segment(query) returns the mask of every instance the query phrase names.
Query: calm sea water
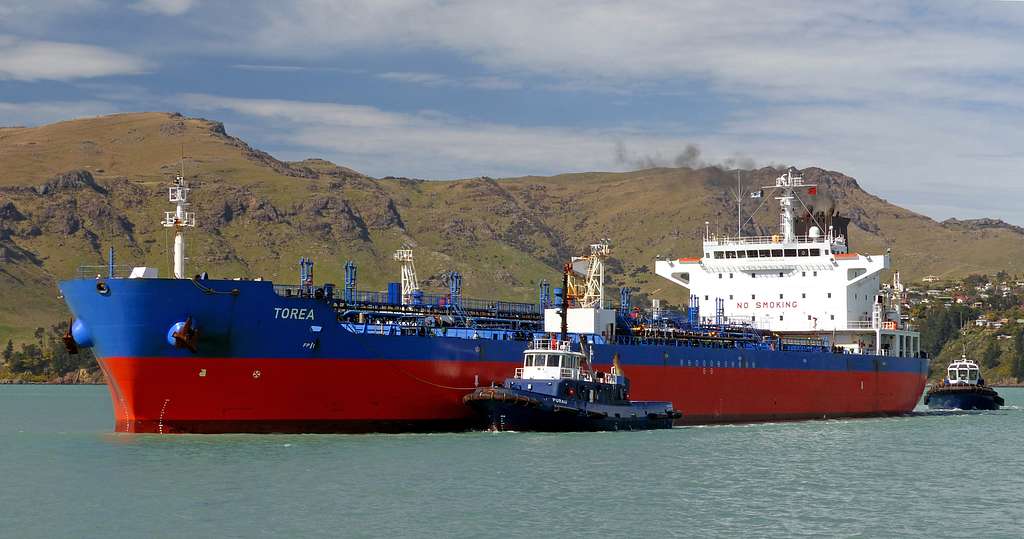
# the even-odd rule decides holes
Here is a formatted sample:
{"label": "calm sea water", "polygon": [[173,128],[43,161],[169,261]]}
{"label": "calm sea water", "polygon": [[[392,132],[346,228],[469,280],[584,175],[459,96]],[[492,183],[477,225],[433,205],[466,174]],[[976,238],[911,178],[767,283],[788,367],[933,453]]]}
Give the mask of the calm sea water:
{"label": "calm sea water", "polygon": [[105,387],[0,386],[0,535],[8,537],[133,537],[390,536],[610,536],[614,537],[715,536],[1024,537],[1024,389],[1001,389],[1009,407],[986,413],[923,413],[897,418],[681,428],[655,432],[554,434],[482,433],[420,435],[271,435],[175,436],[111,434],[112,415]]}

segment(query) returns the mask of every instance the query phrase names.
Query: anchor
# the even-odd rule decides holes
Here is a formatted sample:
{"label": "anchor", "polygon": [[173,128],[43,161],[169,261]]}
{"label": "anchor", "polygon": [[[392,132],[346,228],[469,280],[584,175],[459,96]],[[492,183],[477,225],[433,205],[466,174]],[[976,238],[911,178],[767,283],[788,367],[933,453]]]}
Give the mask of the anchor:
{"label": "anchor", "polygon": [[188,316],[184,322],[178,330],[172,333],[175,347],[188,349],[193,353],[197,353],[197,347],[196,343],[198,336],[198,331],[192,327],[192,317]]}

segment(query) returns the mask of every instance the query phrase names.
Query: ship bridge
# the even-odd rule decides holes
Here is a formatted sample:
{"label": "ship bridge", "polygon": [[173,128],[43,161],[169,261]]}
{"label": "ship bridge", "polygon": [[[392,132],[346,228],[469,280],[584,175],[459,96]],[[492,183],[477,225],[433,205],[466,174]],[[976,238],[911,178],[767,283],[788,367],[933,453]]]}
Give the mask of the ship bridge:
{"label": "ship bridge", "polygon": [[658,275],[691,291],[692,302],[715,307],[730,323],[743,324],[774,332],[805,336],[831,334],[833,344],[853,352],[915,357],[920,351],[920,336],[903,322],[899,310],[900,299],[892,296],[902,294],[897,272],[889,293],[882,293],[881,273],[890,268],[890,255],[867,255],[849,251],[844,232],[810,225],[805,235],[797,235],[792,203],[797,199],[793,189],[804,185],[788,172],[776,185],[781,188],[782,224],[779,234],[768,236],[719,236],[705,230],[702,257],[656,260],[655,271]]}

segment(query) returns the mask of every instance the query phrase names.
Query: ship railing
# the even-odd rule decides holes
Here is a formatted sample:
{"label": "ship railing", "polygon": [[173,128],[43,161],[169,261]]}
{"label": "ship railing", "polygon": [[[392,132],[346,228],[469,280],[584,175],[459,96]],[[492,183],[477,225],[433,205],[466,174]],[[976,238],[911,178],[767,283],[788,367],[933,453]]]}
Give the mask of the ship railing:
{"label": "ship railing", "polygon": [[848,321],[846,325],[848,329],[874,329],[874,325],[873,321],[867,320],[855,320],[851,321]]}
{"label": "ship railing", "polygon": [[572,351],[571,348],[571,343],[568,341],[561,341],[554,338],[535,338],[532,343],[531,349],[536,350]]}
{"label": "ship railing", "polygon": [[[77,267],[76,275],[78,279],[122,278],[127,278],[130,274],[133,267],[129,265],[115,265],[112,267],[109,265],[82,265]],[[111,276],[111,270],[113,270],[113,274]]]}
{"label": "ship railing", "polygon": [[829,240],[824,236],[813,237],[811,236],[795,236],[793,241],[786,242],[782,235],[769,235],[767,236],[713,236],[705,240],[705,244],[720,245],[779,245],[795,243],[811,243],[828,244]]}
{"label": "ship railing", "polygon": [[[530,303],[513,302],[507,301],[452,297],[448,294],[422,294],[414,298],[414,302],[404,305],[411,306],[438,307],[483,312],[491,312],[504,314],[535,315],[539,313],[537,305]],[[402,297],[383,291],[357,291],[351,291],[351,298],[349,302],[357,304],[392,305],[402,305]]]}

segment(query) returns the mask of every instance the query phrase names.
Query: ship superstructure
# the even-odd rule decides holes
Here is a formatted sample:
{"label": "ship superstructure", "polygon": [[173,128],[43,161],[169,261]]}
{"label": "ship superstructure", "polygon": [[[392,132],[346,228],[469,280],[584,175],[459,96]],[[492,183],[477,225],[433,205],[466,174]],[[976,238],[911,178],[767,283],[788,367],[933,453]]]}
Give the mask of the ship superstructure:
{"label": "ship superstructure", "polygon": [[[768,236],[719,236],[705,228],[702,257],[656,260],[655,271],[659,275],[691,291],[691,301],[703,306],[712,304],[733,324],[747,324],[760,329],[796,337],[829,335],[833,345],[847,352],[916,358],[920,352],[920,337],[903,318],[900,311],[902,288],[897,271],[890,286],[882,290],[881,273],[890,268],[890,254],[867,255],[849,251],[844,222],[841,229],[819,222],[800,200],[798,192],[815,190],[817,186],[805,184],[802,177],[791,170],[777,179],[773,188],[781,207],[779,233]],[[806,234],[798,234],[797,204],[806,211]]]}
{"label": "ship superstructure", "polygon": [[[449,290],[427,294],[415,274],[413,250],[407,246],[394,253],[401,278],[382,291],[359,290],[355,262],[344,263],[345,285],[314,282],[312,259],[299,259],[299,285],[283,285],[261,280],[186,277],[183,230],[195,222],[187,207],[188,186],[180,175],[169,191],[176,210],[165,215],[164,224],[175,229],[174,278],[158,278],[156,268],[134,268],[129,279],[114,276],[112,254],[108,276],[62,281],[60,289],[76,319],[65,341],[69,350],[92,346],[110,388],[118,432],[334,432],[448,430],[474,427],[475,417],[461,401],[467,391],[498,385],[529,356],[525,351],[558,335],[559,344],[587,350],[587,362],[598,370],[628,369],[634,399],[672,400],[684,423],[701,423],[889,415],[912,411],[924,386],[929,362],[918,353],[918,337],[900,318],[897,304],[880,293],[879,280],[889,258],[847,253],[845,234],[830,228],[798,233],[802,222],[793,218],[794,191],[804,187],[799,177],[788,174],[777,182],[784,224],[778,238],[720,238],[706,234],[703,258],[657,261],[657,273],[691,289],[694,295],[685,314],[659,308],[649,311],[631,305],[628,287],[620,290],[618,306],[605,297],[605,273],[612,246],[606,239],[590,245],[586,254],[566,262],[558,288],[541,281],[538,304],[462,297],[462,275],[452,270],[443,275]],[[700,301],[715,303],[715,316],[701,316]],[[890,295],[897,296],[901,288],[896,277]]]}

